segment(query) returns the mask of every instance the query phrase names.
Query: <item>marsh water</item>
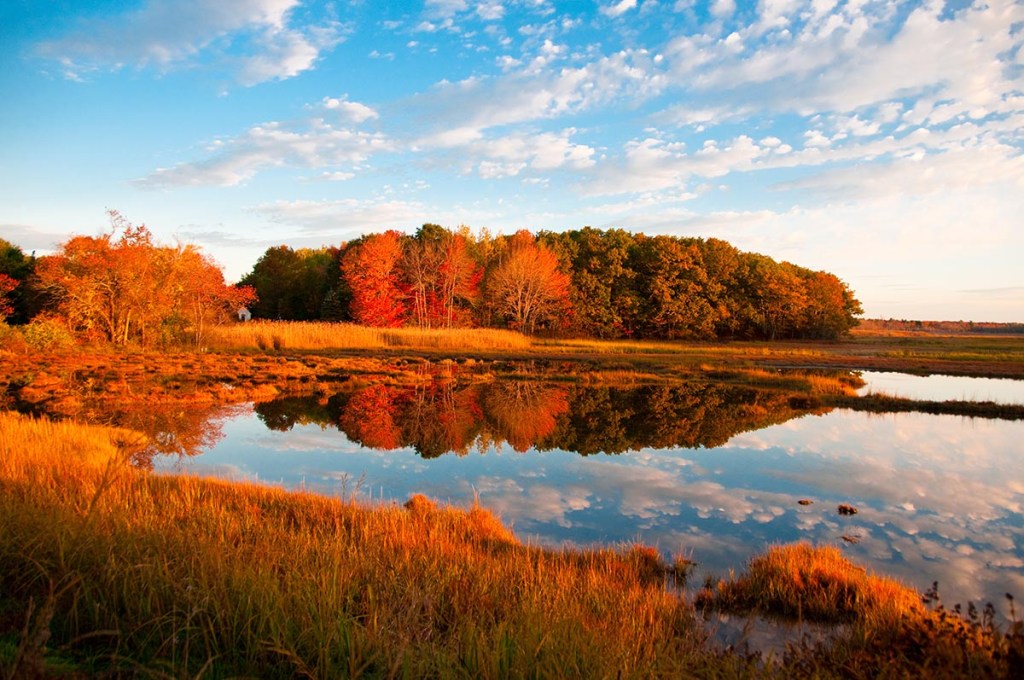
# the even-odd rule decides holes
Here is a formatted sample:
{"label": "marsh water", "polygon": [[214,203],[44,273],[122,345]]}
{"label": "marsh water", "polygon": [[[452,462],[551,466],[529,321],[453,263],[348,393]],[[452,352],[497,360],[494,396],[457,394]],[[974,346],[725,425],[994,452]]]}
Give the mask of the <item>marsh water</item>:
{"label": "marsh water", "polygon": [[[476,498],[513,527],[520,539],[546,545],[642,542],[658,546],[666,555],[683,554],[698,563],[696,578],[742,569],[745,561],[771,543],[801,540],[840,545],[850,557],[876,571],[899,578],[923,590],[937,580],[943,602],[1002,601],[1004,592],[1024,595],[1024,422],[906,413],[883,415],[821,408],[785,392],[716,384],[620,388],[515,381],[463,385],[442,382],[414,388],[371,384],[316,398],[292,397],[219,412],[189,435],[192,455],[161,455],[151,461],[155,469],[254,481],[377,502],[403,502],[414,492],[467,507]],[[856,506],[858,514],[842,517],[836,510],[840,503]]]}

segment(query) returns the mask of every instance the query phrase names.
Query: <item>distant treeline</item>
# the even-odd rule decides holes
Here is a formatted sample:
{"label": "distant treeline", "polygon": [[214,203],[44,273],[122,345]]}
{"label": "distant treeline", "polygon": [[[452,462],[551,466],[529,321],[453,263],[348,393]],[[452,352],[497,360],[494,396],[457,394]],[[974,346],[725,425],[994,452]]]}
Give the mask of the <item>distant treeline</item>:
{"label": "distant treeline", "polygon": [[565,232],[520,232],[507,236],[425,224],[412,236],[393,231],[366,235],[338,246],[295,250],[285,245],[269,248],[237,286],[226,285],[221,268],[194,245],[158,245],[144,226],[134,226],[112,210],[110,232],[97,237],[75,236],[60,246],[56,254],[38,258],[26,256],[18,246],[0,240],[0,321],[27,326],[17,337],[37,348],[82,341],[145,346],[204,342],[204,330],[247,305],[256,319],[350,321],[376,327],[464,328],[477,327],[511,328],[525,332],[605,338],[726,339],[837,338],[854,326],[862,308],[846,284],[832,274],[774,260],[764,255],[741,252],[725,241],[584,228]]}
{"label": "distant treeline", "polygon": [[1024,334],[1024,323],[975,322],[971,321],[932,321],[884,319],[863,319],[859,325],[862,330],[873,332],[904,332],[911,333],[918,332],[940,334],[978,334],[1001,335]]}
{"label": "distant treeline", "polygon": [[740,251],[723,240],[635,234],[626,231],[587,228],[563,232],[517,233],[510,236],[471,233],[467,228],[453,231],[428,223],[411,236],[392,231],[368,235],[336,247],[294,250],[287,246],[270,247],[240,283],[254,288],[259,300],[250,307],[255,318],[290,320],[345,320],[373,326],[466,327],[509,327],[530,333],[541,332],[604,338],[768,339],[783,338],[836,338],[855,326],[862,308],[847,285],[832,274]]}

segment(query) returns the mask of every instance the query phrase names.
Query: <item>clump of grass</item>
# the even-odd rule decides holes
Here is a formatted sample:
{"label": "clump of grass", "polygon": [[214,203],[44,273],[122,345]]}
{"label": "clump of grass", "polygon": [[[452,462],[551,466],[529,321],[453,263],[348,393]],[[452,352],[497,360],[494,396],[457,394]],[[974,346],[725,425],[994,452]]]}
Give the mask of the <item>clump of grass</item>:
{"label": "clump of grass", "polygon": [[700,603],[727,610],[757,610],[763,613],[814,621],[833,623],[848,621],[868,613],[891,618],[918,611],[922,608],[920,595],[914,590],[891,579],[871,574],[851,562],[834,546],[814,546],[805,542],[770,547],[769,551],[752,559],[744,575],[732,580],[723,580],[700,594]]}
{"label": "clump of grass", "polygon": [[734,612],[756,611],[764,615],[810,621],[848,624],[845,632],[814,643],[806,642],[788,649],[782,668],[789,674],[804,677],[974,677],[1017,678],[1024,672],[1024,627],[1011,608],[1011,622],[1005,631],[995,621],[994,609],[990,604],[981,614],[971,605],[965,617],[958,606],[948,611],[938,604],[937,589],[923,595],[894,580],[869,573],[849,560],[834,546],[814,547],[804,542],[771,547],[768,552],[751,560],[746,572],[738,578],[708,584],[698,597],[699,605]]}

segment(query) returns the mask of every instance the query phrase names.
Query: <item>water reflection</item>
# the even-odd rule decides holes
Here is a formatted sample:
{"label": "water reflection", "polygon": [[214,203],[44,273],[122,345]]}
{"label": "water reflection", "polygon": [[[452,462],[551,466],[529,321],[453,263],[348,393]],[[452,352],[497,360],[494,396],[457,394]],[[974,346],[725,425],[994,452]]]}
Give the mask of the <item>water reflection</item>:
{"label": "water reflection", "polygon": [[153,457],[161,455],[195,456],[211,449],[224,437],[222,426],[224,421],[250,412],[248,405],[219,406],[213,407],[207,402],[185,402],[177,401],[164,403],[146,400],[134,401],[103,402],[87,405],[75,415],[86,422],[102,423],[125,428],[145,434],[149,445],[133,454],[133,461],[141,467],[151,467]]}
{"label": "water reflection", "polygon": [[[622,389],[526,383],[444,384],[411,388],[378,385],[318,400],[282,399],[257,406],[254,413],[223,421],[224,438],[200,457],[156,460],[156,468],[264,481],[333,494],[402,501],[415,492],[465,505],[476,496],[512,525],[522,538],[546,544],[645,541],[666,551],[690,553],[706,570],[718,573],[741,568],[745,560],[769,544],[802,539],[843,545],[853,558],[924,589],[936,580],[946,601],[991,600],[999,603],[1004,592],[1024,593],[1024,474],[1019,459],[1024,423],[908,413],[879,415],[848,411],[812,412],[790,394],[732,386],[692,385]],[[853,503],[861,512],[849,518],[836,513],[838,503]]]}
{"label": "water reflection", "polygon": [[349,440],[374,449],[388,450],[409,447],[425,458],[434,458],[450,452],[463,456],[472,451],[506,443],[515,451],[558,449],[582,454],[617,453],[644,448],[720,446],[736,433],[756,429],[816,411],[803,396],[746,387],[700,383],[671,386],[647,386],[624,389],[515,381],[457,386],[447,382],[415,387],[374,385],[321,400],[291,397],[256,405],[256,414],[271,430],[286,431],[298,424],[313,423],[340,428]]}
{"label": "water reflection", "polygon": [[866,385],[859,389],[859,394],[881,393],[910,399],[940,401],[956,400],[967,401],[989,401],[1001,404],[1024,404],[1024,380],[997,378],[983,378],[941,375],[918,376],[904,373],[865,371],[860,374]]}

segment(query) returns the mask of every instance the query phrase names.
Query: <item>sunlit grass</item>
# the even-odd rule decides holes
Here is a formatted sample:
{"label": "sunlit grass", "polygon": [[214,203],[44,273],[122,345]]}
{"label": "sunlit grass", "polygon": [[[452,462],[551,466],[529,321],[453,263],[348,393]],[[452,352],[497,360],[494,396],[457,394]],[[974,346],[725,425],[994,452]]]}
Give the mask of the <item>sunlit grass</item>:
{"label": "sunlit grass", "polygon": [[971,605],[963,616],[959,605],[951,611],[942,607],[934,592],[925,597],[913,589],[894,580],[870,573],[850,561],[835,547],[797,543],[773,547],[752,559],[742,575],[707,586],[697,598],[703,606],[734,612],[756,611],[762,615],[808,621],[845,624],[848,632],[824,642],[802,644],[788,649],[786,663],[790,670],[803,677],[927,677],[950,678],[973,677],[1019,677],[1024,667],[1024,626],[1014,613],[1008,627],[997,625],[991,604],[980,612]]}
{"label": "sunlit grass", "polygon": [[807,542],[770,547],[769,551],[752,559],[745,573],[736,579],[719,581],[715,586],[702,594],[703,601],[724,609],[758,610],[765,613],[789,616],[815,621],[835,622],[848,621],[860,616],[871,615],[889,619],[920,613],[923,609],[920,596],[915,590],[888,578],[871,574],[851,562],[834,546],[812,546]]}
{"label": "sunlit grass", "polygon": [[460,350],[516,350],[528,348],[532,345],[528,337],[517,332],[498,329],[463,329],[375,328],[345,323],[307,322],[281,322],[261,321],[217,327],[210,334],[210,346],[223,349],[300,350],[361,349],[387,349],[394,348]]}

